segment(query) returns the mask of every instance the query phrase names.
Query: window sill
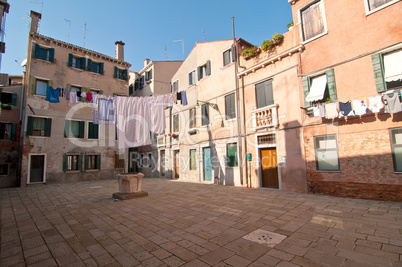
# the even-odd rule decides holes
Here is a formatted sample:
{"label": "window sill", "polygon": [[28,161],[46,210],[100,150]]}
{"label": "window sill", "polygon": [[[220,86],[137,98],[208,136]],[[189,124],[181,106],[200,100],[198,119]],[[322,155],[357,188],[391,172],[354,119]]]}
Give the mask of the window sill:
{"label": "window sill", "polygon": [[325,31],[325,32],[318,35],[308,40],[302,42],[301,44],[305,45],[306,44],[315,40],[323,36],[328,34],[328,31]]}
{"label": "window sill", "polygon": [[223,70],[232,66],[233,64],[234,66],[234,62],[232,62],[222,67],[222,71]]}
{"label": "window sill", "polygon": [[197,81],[202,81],[206,79],[212,75],[208,75],[208,76],[203,77],[199,80]]}
{"label": "window sill", "polygon": [[42,62],[49,63],[54,63],[54,61],[46,60],[34,57],[34,59],[38,60]]}
{"label": "window sill", "polygon": [[42,98],[46,98],[46,95],[34,94],[31,96],[36,96]]}
{"label": "window sill", "polygon": [[84,72],[86,70],[82,69],[72,66],[70,66],[70,68],[78,71]]}
{"label": "window sill", "polygon": [[89,170],[85,170],[85,172],[97,172],[101,170],[98,169],[87,169]]}
{"label": "window sill", "polygon": [[223,120],[226,122],[232,122],[236,120],[237,118],[236,116],[235,118],[227,119]]}
{"label": "window sill", "polygon": [[385,4],[384,5],[373,10],[369,11],[366,8],[366,16],[368,16],[379,11],[383,9],[400,1],[401,0],[396,0]]}
{"label": "window sill", "polygon": [[341,173],[341,171],[339,170],[316,170],[316,172],[323,173]]}
{"label": "window sill", "polygon": [[26,135],[28,136],[36,138],[46,138],[51,136],[40,136],[30,135]]}
{"label": "window sill", "polygon": [[71,174],[78,173],[82,172],[79,170],[68,170],[64,172],[67,174]]}

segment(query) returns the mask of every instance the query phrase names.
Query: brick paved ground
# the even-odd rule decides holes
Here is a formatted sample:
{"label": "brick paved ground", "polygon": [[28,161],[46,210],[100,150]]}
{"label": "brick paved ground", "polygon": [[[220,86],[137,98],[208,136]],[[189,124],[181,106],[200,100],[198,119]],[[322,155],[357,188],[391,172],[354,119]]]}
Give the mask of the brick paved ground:
{"label": "brick paved ground", "polygon": [[[277,266],[281,267],[302,266],[402,266],[402,214],[401,203],[360,200],[290,193],[273,190],[259,190],[211,185],[185,183],[159,179],[144,179],[142,188],[149,193],[149,197],[115,202],[110,196],[119,189],[115,180],[69,184],[36,186],[25,188],[1,189],[1,266],[214,266]],[[267,230],[288,236],[285,240],[273,248],[241,238],[257,229]]]}

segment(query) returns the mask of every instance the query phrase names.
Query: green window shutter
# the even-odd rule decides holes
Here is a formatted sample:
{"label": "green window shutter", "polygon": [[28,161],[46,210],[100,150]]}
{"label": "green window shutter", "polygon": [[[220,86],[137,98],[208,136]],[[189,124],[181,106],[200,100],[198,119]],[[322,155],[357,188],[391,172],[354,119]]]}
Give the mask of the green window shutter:
{"label": "green window shutter", "polygon": [[211,63],[208,59],[206,66],[206,74],[207,76],[211,75]]}
{"label": "green window shutter", "polygon": [[27,119],[27,125],[26,134],[27,136],[31,136],[32,135],[33,127],[33,118],[32,116],[28,116]]}
{"label": "green window shutter", "polygon": [[330,99],[333,101],[335,101],[337,100],[337,96],[336,83],[335,78],[334,69],[330,69],[326,71],[327,85],[329,92]]}
{"label": "green window shutter", "polygon": [[70,124],[70,120],[65,120],[64,135],[65,138],[69,137],[71,133]]}
{"label": "green window shutter", "polygon": [[99,125],[97,124],[92,124],[93,130],[93,137],[94,139],[98,139],[99,137]]}
{"label": "green window shutter", "polygon": [[32,95],[36,93],[36,79],[35,77],[31,77],[31,93]]}
{"label": "green window shutter", "polygon": [[67,84],[67,90],[70,91],[71,91],[71,84]]}
{"label": "green window shutter", "polygon": [[54,48],[50,48],[49,51],[49,60],[50,62],[54,62]]}
{"label": "green window shutter", "polygon": [[50,118],[46,118],[45,125],[45,135],[46,137],[50,137],[51,135],[51,129],[52,119]]}
{"label": "green window shutter", "polygon": [[148,167],[151,168],[152,168],[152,154],[148,154],[148,159],[149,163],[148,161]]}
{"label": "green window shutter", "polygon": [[99,92],[100,95],[103,95],[103,91],[101,89]]}
{"label": "green window shutter", "polygon": [[16,93],[12,93],[11,105],[16,105],[17,101],[17,94]]}
{"label": "green window shutter", "polygon": [[87,58],[83,57],[81,59],[81,69],[84,70],[86,69],[86,59]]}
{"label": "green window shutter", "polygon": [[84,121],[80,121],[79,124],[79,138],[84,138],[85,123]]}
{"label": "green window shutter", "polygon": [[67,170],[67,160],[68,156],[64,154],[63,157],[63,172],[66,172]]}
{"label": "green window shutter", "polygon": [[100,154],[96,156],[96,167],[99,171],[101,168],[101,154]]}
{"label": "green window shutter", "polygon": [[152,72],[153,74],[152,70],[152,68],[149,72],[149,79],[152,79]]}
{"label": "green window shutter", "polygon": [[117,78],[118,76],[118,69],[115,65],[114,70],[114,76],[112,77]]}
{"label": "green window shutter", "polygon": [[84,170],[88,170],[89,161],[89,157],[90,156],[86,155],[84,157]]}
{"label": "green window shutter", "polygon": [[78,169],[79,171],[82,170],[82,155],[78,155]]}
{"label": "green window shutter", "polygon": [[133,84],[132,84],[130,85],[129,86],[129,95],[133,94]]}
{"label": "green window shutter", "polygon": [[200,80],[202,76],[202,68],[201,67],[197,67],[198,80]]}
{"label": "green window shutter", "polygon": [[35,44],[34,47],[34,56],[35,58],[39,58],[39,56],[40,46],[37,44]]}
{"label": "green window shutter", "polygon": [[377,92],[385,92],[386,90],[386,85],[384,77],[384,73],[383,58],[381,53],[377,53],[372,55],[372,61],[374,74]]}
{"label": "green window shutter", "polygon": [[267,106],[266,98],[267,99],[266,93],[267,93],[265,89],[265,84],[263,83],[258,83],[260,84],[256,84],[255,87],[256,96],[257,108],[261,108]]}
{"label": "green window shutter", "polygon": [[87,70],[89,71],[93,71],[92,66],[92,60],[90,59],[88,59],[87,66]]}
{"label": "green window shutter", "polygon": [[104,63],[99,63],[99,73],[102,74],[104,73]]}
{"label": "green window shutter", "polygon": [[189,85],[193,84],[192,83],[192,75],[190,71],[189,76]]}
{"label": "green window shutter", "polygon": [[145,72],[145,81],[148,81],[149,79],[149,73],[147,72]]}
{"label": "green window shutter", "polygon": [[237,148],[237,144],[228,144],[227,148],[228,164],[229,167],[237,167],[238,165]]}
{"label": "green window shutter", "polygon": [[68,57],[68,66],[71,67],[72,67],[73,55],[70,53]]}
{"label": "green window shutter", "polygon": [[124,71],[123,69],[123,80],[128,80],[128,73],[126,68]]}
{"label": "green window shutter", "polygon": [[53,80],[49,80],[48,82],[48,86],[53,86]]}
{"label": "green window shutter", "polygon": [[206,125],[209,124],[209,105],[205,104],[203,104],[202,107],[202,125]]}
{"label": "green window shutter", "polygon": [[93,134],[94,136],[93,129],[93,123],[89,122],[88,127],[88,139],[93,139]]}
{"label": "green window shutter", "polygon": [[11,125],[10,140],[16,140],[17,129],[17,125],[16,123],[12,123]]}
{"label": "green window shutter", "polygon": [[310,78],[308,77],[303,77],[302,82],[303,86],[304,102],[305,108],[307,108],[311,107],[311,102],[309,102],[305,101],[305,100],[309,93],[310,89]]}

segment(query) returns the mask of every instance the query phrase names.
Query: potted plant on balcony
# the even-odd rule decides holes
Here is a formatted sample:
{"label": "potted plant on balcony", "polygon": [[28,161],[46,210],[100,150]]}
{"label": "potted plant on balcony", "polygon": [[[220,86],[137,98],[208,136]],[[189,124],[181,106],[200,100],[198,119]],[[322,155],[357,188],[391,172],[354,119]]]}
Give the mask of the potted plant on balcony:
{"label": "potted plant on balcony", "polygon": [[266,52],[266,51],[270,50],[272,46],[271,41],[272,40],[266,40],[262,43],[261,48],[262,50]]}
{"label": "potted plant on balcony", "polygon": [[291,23],[287,24],[288,30],[289,31],[291,31],[292,30],[294,26],[294,22],[292,21]]}
{"label": "potted plant on balcony", "polygon": [[273,38],[272,36],[274,44],[277,45],[281,43],[282,43],[283,39],[284,39],[284,35],[276,33],[275,34],[274,36],[273,34]]}
{"label": "potted plant on balcony", "polygon": [[244,50],[241,55],[242,55],[245,60],[246,58],[246,60],[258,55],[261,51],[260,47],[259,49],[255,44],[254,47],[249,48]]}

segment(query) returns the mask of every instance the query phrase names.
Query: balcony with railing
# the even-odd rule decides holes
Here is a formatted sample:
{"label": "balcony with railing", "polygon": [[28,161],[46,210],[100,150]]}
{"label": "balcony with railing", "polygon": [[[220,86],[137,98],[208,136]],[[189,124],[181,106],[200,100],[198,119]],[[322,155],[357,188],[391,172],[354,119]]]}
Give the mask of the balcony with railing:
{"label": "balcony with railing", "polygon": [[272,127],[278,127],[278,107],[277,103],[272,105],[261,108],[252,111],[253,129],[255,131],[259,129],[267,128]]}

